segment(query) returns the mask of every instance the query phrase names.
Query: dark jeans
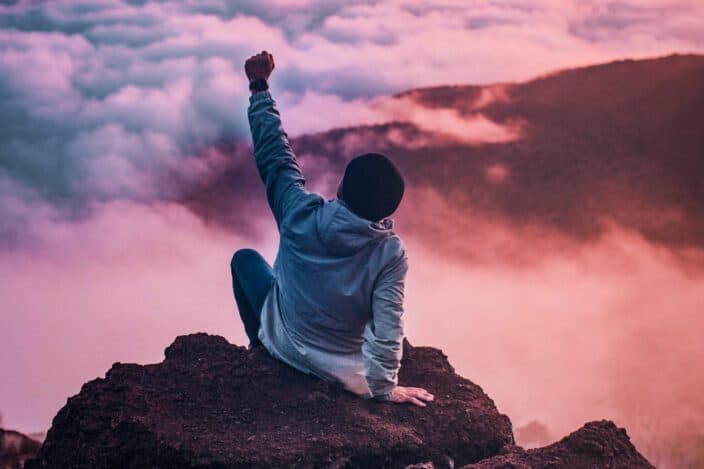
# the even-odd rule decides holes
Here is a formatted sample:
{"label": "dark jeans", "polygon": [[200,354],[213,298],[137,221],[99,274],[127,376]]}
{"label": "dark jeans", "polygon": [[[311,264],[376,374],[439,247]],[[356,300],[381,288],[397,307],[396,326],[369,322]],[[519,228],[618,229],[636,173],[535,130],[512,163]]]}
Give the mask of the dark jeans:
{"label": "dark jeans", "polygon": [[272,268],[256,250],[250,249],[240,249],[234,253],[231,262],[231,266],[233,290],[240,316],[250,341],[250,347],[261,343],[258,338],[258,333],[260,325],[260,316],[264,300],[274,280],[274,276]]}

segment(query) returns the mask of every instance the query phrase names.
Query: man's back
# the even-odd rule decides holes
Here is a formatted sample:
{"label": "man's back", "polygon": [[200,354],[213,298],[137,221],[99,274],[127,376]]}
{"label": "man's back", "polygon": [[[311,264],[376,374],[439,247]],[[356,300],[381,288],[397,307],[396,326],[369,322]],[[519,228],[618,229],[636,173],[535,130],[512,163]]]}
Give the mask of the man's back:
{"label": "man's back", "polygon": [[[275,282],[263,308],[260,338],[267,349],[291,365],[324,378],[339,380],[355,393],[370,395],[366,378],[363,349],[365,338],[370,339],[381,332],[389,341],[383,344],[370,344],[369,351],[383,361],[384,354],[400,355],[399,347],[403,336],[401,283],[407,267],[407,259],[402,241],[392,230],[393,224],[390,219],[375,224],[356,215],[339,199],[325,200],[316,193],[302,193],[280,225],[280,246],[274,266]],[[374,310],[382,304],[394,303],[397,317],[384,321],[380,329],[374,325]],[[395,294],[375,289],[382,281],[382,276],[397,278]],[[385,380],[394,378],[376,367],[372,366],[372,379]],[[388,349],[381,351],[374,350],[380,346]]]}
{"label": "man's back", "polygon": [[280,114],[268,89],[267,79],[274,67],[273,55],[263,52],[246,60],[245,67],[252,92],[248,114],[258,172],[265,186],[267,199],[280,232],[279,249],[273,270],[255,250],[236,251],[232,261],[233,288],[243,322],[252,345],[260,341],[273,356],[303,371],[323,378],[342,382],[347,389],[362,396],[423,406],[434,398],[425,389],[398,385],[398,373],[402,356],[404,286],[408,263],[404,245],[392,230],[394,224],[389,217],[397,209],[404,192],[403,176],[387,157],[377,153],[367,153],[353,158],[347,165],[335,199],[328,200],[305,189],[305,179],[281,123]]}
{"label": "man's back", "polygon": [[283,299],[283,315],[292,332],[303,336],[307,342],[324,349],[350,353],[361,349],[363,328],[372,317],[372,297],[376,280],[384,266],[404,256],[402,241],[392,230],[392,222],[376,223],[363,219],[353,213],[338,199],[323,201],[316,193],[301,197],[300,206],[293,209],[289,219],[282,225],[279,252],[274,268]]}

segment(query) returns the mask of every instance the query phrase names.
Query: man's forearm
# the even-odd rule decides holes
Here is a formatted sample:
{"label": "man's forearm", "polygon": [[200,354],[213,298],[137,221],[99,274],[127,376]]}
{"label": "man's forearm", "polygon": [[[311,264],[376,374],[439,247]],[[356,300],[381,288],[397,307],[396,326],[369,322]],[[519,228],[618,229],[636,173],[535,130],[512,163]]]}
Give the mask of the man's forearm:
{"label": "man's forearm", "polygon": [[398,372],[402,355],[403,329],[403,315],[404,285],[406,273],[408,268],[407,257],[404,252],[398,258],[390,262],[380,274],[372,296],[372,317],[365,328],[362,350],[365,362],[365,374],[371,391],[374,396],[383,395],[393,390],[397,384]]}
{"label": "man's forearm", "polygon": [[253,142],[254,156],[259,173],[266,187],[266,195],[278,225],[281,221],[284,213],[295,201],[299,195],[305,193],[304,184],[306,182],[282,124],[279,111],[273,98],[268,90],[261,90],[252,94],[249,99],[248,115]]}
{"label": "man's forearm", "polygon": [[383,399],[385,395],[388,395],[398,383],[398,374],[402,353],[402,345],[400,342],[379,340],[374,334],[369,324],[365,329],[365,341],[362,348],[364,359],[365,374],[369,388],[373,396]]}
{"label": "man's forearm", "polygon": [[274,100],[269,91],[268,78],[274,67],[273,56],[265,51],[252,57],[246,61],[245,70],[250,83],[249,107],[247,112],[252,136],[255,161],[260,175],[265,185],[267,198],[279,228],[283,217],[290,207],[295,205],[299,197],[307,193],[304,187],[305,180],[281,121],[281,116]]}

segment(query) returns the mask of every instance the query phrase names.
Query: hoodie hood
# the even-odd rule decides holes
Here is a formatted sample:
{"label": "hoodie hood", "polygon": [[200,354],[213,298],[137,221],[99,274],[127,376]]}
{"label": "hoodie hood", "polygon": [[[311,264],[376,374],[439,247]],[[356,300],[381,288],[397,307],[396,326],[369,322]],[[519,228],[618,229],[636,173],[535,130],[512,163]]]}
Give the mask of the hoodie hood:
{"label": "hoodie hood", "polygon": [[375,222],[363,218],[354,213],[341,199],[333,199],[326,202],[318,214],[317,227],[319,236],[329,253],[336,256],[348,256],[357,252],[371,242],[386,237],[393,235],[393,220],[388,218]]}

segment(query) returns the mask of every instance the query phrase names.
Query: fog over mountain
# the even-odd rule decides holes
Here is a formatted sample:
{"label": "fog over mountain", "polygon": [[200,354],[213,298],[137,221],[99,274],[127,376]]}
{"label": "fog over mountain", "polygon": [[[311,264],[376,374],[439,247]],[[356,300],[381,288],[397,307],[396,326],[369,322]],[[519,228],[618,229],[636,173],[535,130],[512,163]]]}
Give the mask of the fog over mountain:
{"label": "fog over mountain", "polygon": [[[691,55],[639,61],[625,61],[555,73],[521,84],[421,88],[394,95],[385,109],[404,109],[389,123],[344,128],[291,139],[315,189],[332,194],[349,158],[373,148],[394,157],[409,182],[410,198],[416,198],[397,215],[398,221],[451,255],[481,256],[470,243],[447,244],[448,224],[447,216],[430,216],[438,208],[420,199],[438,198],[452,214],[452,224],[471,223],[476,217],[509,223],[517,229],[550,229],[579,241],[594,241],[614,224],[637,232],[649,242],[675,249],[704,248],[704,134],[699,123],[704,122],[704,57]],[[245,198],[258,184],[253,167],[240,165],[249,148],[232,148],[235,166],[196,184],[197,190],[187,191],[183,201],[199,215],[233,228],[232,216],[247,210],[227,205]],[[230,190],[232,197],[220,196]],[[425,118],[414,119],[413,112]]]}

